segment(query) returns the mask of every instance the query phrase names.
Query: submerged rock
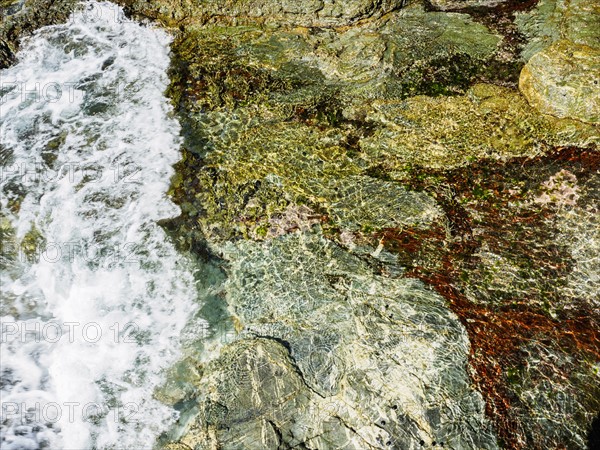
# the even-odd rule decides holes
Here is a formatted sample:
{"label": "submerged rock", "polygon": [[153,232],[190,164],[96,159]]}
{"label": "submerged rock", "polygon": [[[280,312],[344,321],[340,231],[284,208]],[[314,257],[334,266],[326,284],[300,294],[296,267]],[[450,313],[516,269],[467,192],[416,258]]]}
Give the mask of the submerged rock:
{"label": "submerged rock", "polygon": [[[475,370],[473,378],[486,399],[488,413],[495,417],[496,430],[504,448],[556,448],[568,443],[575,448],[585,448],[587,429],[600,405],[597,363],[600,359],[599,335],[598,278],[594,273],[600,257],[595,220],[600,204],[599,178],[600,156],[597,151],[569,148],[534,158],[519,158],[505,162],[486,160],[471,163],[468,167],[451,170],[416,169],[406,181],[414,188],[420,187],[437,199],[444,209],[448,223],[432,226],[430,230],[392,229],[374,233],[369,237],[372,247],[383,242],[383,248],[396,255],[407,276],[416,276],[431,285],[446,298],[468,331],[473,350],[470,361]],[[365,237],[355,234],[352,240],[355,246],[361,245]]]}
{"label": "submerged rock", "polygon": [[481,158],[505,159],[518,156],[533,156],[548,150],[549,146],[573,145],[586,146],[600,144],[600,133],[597,128],[571,120],[559,120],[539,114],[513,90],[491,85],[479,84],[474,86],[463,96],[433,98],[420,96],[401,101],[374,102],[367,111],[357,110],[366,115],[366,120],[383,125],[372,134],[361,141],[361,148],[371,160],[371,164],[392,178],[401,179],[408,166],[415,166],[448,169],[466,165]]}
{"label": "submerged rock", "polygon": [[526,62],[535,54],[543,50],[559,40],[563,39],[575,44],[588,46],[596,49],[600,48],[600,5],[597,1],[579,0],[540,0],[532,10],[518,14],[515,20],[519,30],[525,39],[522,52],[523,58]]}
{"label": "submerged rock", "polygon": [[518,22],[523,33],[531,39],[524,49],[523,56],[528,61],[522,71],[519,82],[520,89],[531,105],[543,113],[550,114],[563,118],[567,117],[595,124],[600,124],[600,7],[599,2],[550,0],[542,0],[533,11],[519,17]]}
{"label": "submerged rock", "polygon": [[[171,193],[183,209],[178,232],[184,240],[201,235],[210,251],[223,258],[227,274],[223,299],[238,328],[234,341],[202,367],[203,375],[185,395],[192,405],[171,438],[193,448],[411,448],[442,443],[455,448],[539,448],[545,437],[556,447],[571,442],[582,448],[595,403],[594,314],[586,322],[579,319],[591,306],[597,285],[584,282],[594,270],[596,250],[582,251],[583,235],[590,235],[591,220],[582,210],[570,218],[578,231],[566,238],[566,222],[544,220],[559,209],[594,205],[595,194],[579,182],[592,176],[595,160],[584,151],[563,156],[558,149],[573,146],[595,149],[600,141],[599,128],[583,121],[542,114],[512,84],[523,62],[511,66],[514,74],[491,76],[503,57],[505,39],[465,14],[426,11],[421,5],[411,5],[377,20],[341,29],[205,25],[187,23],[174,45],[171,95],[180,112],[186,133],[185,151]],[[481,392],[494,429],[489,429],[474,386]],[[554,167],[545,157],[574,162]],[[580,330],[582,349],[569,337]],[[570,240],[572,247],[555,245],[557,239]],[[435,288],[437,295],[414,277]],[[473,346],[466,347],[465,331]],[[579,309],[567,310],[572,301]]]}
{"label": "submerged rock", "polygon": [[563,118],[568,117],[595,124],[600,124],[600,47],[596,49],[588,46],[574,43],[564,40],[559,40],[547,48],[535,54],[529,61],[522,71],[519,83],[520,90],[532,106],[542,112]]}
{"label": "submerged rock", "polygon": [[320,27],[343,26],[362,20],[380,17],[403,6],[405,0],[387,0],[376,2],[369,0],[304,0],[290,1],[256,0],[249,1],[235,0],[220,1],[216,0],[201,1],[193,0],[187,0],[183,2],[159,1],[121,0],[122,3],[137,13],[158,18],[167,22],[176,21],[228,22],[245,23],[251,22],[285,24],[310,27]]}
{"label": "submerged rock", "polygon": [[242,330],[238,340],[224,348],[219,357],[206,366],[201,395],[197,398],[199,413],[191,422],[181,441],[192,448],[287,448],[299,446],[309,448],[416,448],[436,442],[450,448],[496,448],[495,439],[484,416],[482,398],[472,389],[465,369],[469,346],[464,329],[439,296],[415,280],[388,278],[380,275],[368,264],[314,232],[283,236],[261,244],[247,241],[223,246],[223,255],[230,264],[230,277],[226,285],[227,301]]}

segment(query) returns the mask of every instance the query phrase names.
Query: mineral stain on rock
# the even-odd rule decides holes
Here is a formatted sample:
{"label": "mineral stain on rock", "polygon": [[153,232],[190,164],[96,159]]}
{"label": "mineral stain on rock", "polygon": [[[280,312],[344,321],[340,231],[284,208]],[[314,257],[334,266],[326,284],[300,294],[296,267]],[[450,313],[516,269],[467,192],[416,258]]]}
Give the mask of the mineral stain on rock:
{"label": "mineral stain on rock", "polygon": [[[573,246],[580,245],[564,237],[561,222],[567,218],[589,213],[571,205],[573,192],[545,181],[568,172],[577,183],[576,191],[590,199],[591,214],[597,215],[599,155],[597,151],[573,148],[563,148],[542,157],[515,160],[504,163],[482,161],[471,165],[469,171],[415,170],[410,184],[436,194],[449,219],[450,232],[439,227],[428,230],[384,230],[373,235],[374,242],[382,241],[389,250],[402,256],[402,262],[410,269],[406,275],[424,280],[446,298],[468,331],[471,344],[470,362],[476,372],[472,377],[486,397],[488,414],[496,418],[496,428],[505,447],[513,448],[553,448],[563,442],[579,442],[580,448],[585,446],[587,411],[597,411],[599,404],[594,362],[599,356],[598,278],[592,273],[598,269],[596,264],[586,281],[588,287],[572,286],[578,263],[573,257]],[[547,394],[547,377],[552,377],[557,393],[544,400],[549,410],[543,412],[534,407]],[[557,419],[561,414],[582,415],[580,430],[572,423],[561,425]],[[597,228],[597,220],[589,217],[588,232],[592,233],[586,245],[598,245],[591,230]],[[549,193],[549,201],[541,208],[538,199]],[[580,382],[593,390],[580,391]],[[544,419],[552,421],[552,426],[544,427]],[[543,417],[548,411],[553,417]],[[544,435],[544,445],[538,444]]]}

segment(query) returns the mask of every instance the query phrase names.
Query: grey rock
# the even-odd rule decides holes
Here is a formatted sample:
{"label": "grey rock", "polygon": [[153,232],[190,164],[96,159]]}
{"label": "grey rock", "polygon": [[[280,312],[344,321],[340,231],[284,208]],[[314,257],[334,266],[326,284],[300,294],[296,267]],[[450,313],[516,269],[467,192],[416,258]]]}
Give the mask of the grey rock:
{"label": "grey rock", "polygon": [[198,398],[199,414],[190,421],[180,441],[193,448],[310,448],[331,449],[420,448],[420,443],[442,442],[450,448],[497,448],[495,438],[484,415],[482,398],[471,386],[466,370],[469,345],[465,331],[455,315],[448,310],[443,299],[416,280],[390,278],[377,275],[367,263],[313,232],[290,234],[262,243],[246,241],[225,244],[221,249],[230,266],[226,286],[228,303],[242,326],[239,340],[224,347],[220,355],[206,366]]}

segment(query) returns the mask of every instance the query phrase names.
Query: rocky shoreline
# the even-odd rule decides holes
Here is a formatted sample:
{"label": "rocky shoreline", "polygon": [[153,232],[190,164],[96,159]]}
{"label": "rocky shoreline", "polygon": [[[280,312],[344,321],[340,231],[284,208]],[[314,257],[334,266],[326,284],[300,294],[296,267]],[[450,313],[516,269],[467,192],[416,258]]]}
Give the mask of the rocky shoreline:
{"label": "rocky shoreline", "polygon": [[[306,448],[313,449],[509,448],[513,449],[592,448],[600,428],[600,152],[600,5],[584,0],[375,2],[361,0],[281,2],[266,0],[217,2],[120,0],[128,15],[152,20],[174,31],[170,95],[183,128],[185,142],[170,193],[183,215],[164,224],[183,250],[223,275],[202,312],[213,326],[209,339],[201,335],[156,397],[181,411],[180,425],[165,437],[161,445],[170,449]],[[9,65],[20,38],[36,27],[64,19],[73,2],[27,1],[17,4],[0,27],[1,61]]]}

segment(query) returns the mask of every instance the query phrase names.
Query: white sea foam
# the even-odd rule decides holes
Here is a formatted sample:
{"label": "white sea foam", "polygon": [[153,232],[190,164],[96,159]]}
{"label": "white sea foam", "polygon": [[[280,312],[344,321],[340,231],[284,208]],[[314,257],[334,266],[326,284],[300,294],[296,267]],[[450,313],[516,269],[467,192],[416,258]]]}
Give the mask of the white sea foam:
{"label": "white sea foam", "polygon": [[1,72],[1,103],[2,171],[0,175],[2,218],[5,235],[8,221],[18,241],[40,234],[36,251],[27,257],[4,245],[1,280],[2,295],[1,396],[0,446],[4,449],[28,449],[151,448],[155,438],[174,421],[174,411],[153,398],[153,391],[164,379],[164,370],[178,358],[180,332],[195,310],[196,295],[191,266],[175,249],[156,220],[177,215],[179,210],[166,197],[173,165],[179,158],[179,126],[164,95],[167,83],[169,37],[162,31],[123,20],[122,11],[110,3],[89,2],[88,11],[75,14],[67,24],[44,28],[26,43],[15,66]]}

